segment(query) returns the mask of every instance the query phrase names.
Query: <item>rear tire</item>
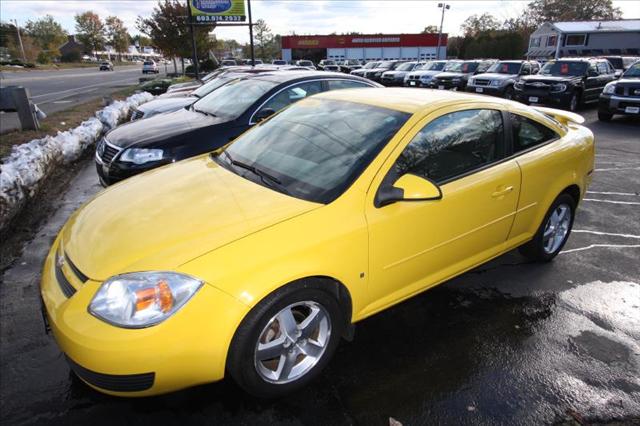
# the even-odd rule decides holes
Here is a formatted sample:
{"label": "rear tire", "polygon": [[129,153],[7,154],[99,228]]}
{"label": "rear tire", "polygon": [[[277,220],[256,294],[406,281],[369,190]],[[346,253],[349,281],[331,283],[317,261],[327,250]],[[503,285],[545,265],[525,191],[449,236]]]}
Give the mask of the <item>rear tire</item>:
{"label": "rear tire", "polygon": [[548,262],[555,258],[562,249],[567,241],[571,231],[575,214],[576,200],[566,192],[558,196],[551,205],[533,239],[519,248],[520,253],[524,256],[533,261],[544,262]]}
{"label": "rear tire", "polygon": [[338,301],[329,293],[314,286],[310,281],[303,280],[287,286],[275,291],[253,308],[238,327],[230,347],[227,362],[227,369],[236,383],[247,392],[257,397],[268,398],[278,397],[304,387],[316,377],[328,363],[339,343],[345,323]]}
{"label": "rear tire", "polygon": [[514,91],[513,87],[510,86],[506,88],[503,95],[504,99],[511,100],[515,99],[514,98]]}
{"label": "rear tire", "polygon": [[606,112],[599,111],[598,114],[598,118],[600,121],[604,121],[607,122],[612,120],[613,114]]}

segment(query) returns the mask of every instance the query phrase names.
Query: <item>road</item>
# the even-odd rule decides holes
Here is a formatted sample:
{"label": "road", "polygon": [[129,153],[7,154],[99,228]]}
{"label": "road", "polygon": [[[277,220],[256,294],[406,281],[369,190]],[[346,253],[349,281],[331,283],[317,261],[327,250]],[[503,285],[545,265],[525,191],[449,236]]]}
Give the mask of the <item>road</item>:
{"label": "road", "polygon": [[[63,110],[71,106],[107,95],[119,89],[136,84],[143,75],[141,72],[142,64],[126,66],[116,66],[114,72],[99,71],[97,66],[93,68],[82,68],[59,70],[1,72],[0,87],[15,86],[24,86],[29,90],[32,101],[47,114]],[[0,134],[18,127],[17,113],[5,113],[0,121]],[[160,65],[161,75],[165,75],[165,65]],[[173,65],[167,65],[167,72],[173,72]]]}
{"label": "road", "polygon": [[550,264],[531,264],[514,251],[358,324],[353,343],[342,342],[329,366],[316,382],[291,396],[277,401],[259,401],[239,391],[230,380],[153,398],[126,399],[103,396],[83,384],[70,371],[52,336],[45,335],[38,305],[40,271],[43,260],[58,230],[73,210],[101,189],[90,159],[61,196],[56,212],[41,226],[34,239],[24,242],[21,257],[0,276],[0,413],[4,424],[141,424],[197,424],[388,425],[390,416],[406,425],[447,424],[563,424],[640,424],[640,172],[639,122],[624,118],[601,124],[592,109],[583,112],[597,139],[596,168],[592,185],[578,209],[573,232],[563,252]]}

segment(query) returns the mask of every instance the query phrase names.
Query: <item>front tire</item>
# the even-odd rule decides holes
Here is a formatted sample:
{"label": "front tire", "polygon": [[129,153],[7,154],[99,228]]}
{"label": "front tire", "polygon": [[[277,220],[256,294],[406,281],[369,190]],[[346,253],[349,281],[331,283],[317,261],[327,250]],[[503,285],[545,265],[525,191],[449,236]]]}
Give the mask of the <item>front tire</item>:
{"label": "front tire", "polygon": [[514,98],[514,91],[513,87],[510,86],[505,89],[503,97],[508,100],[513,100]]}
{"label": "front tire", "polygon": [[572,95],[572,96],[567,104],[567,109],[572,112],[576,112],[579,109],[581,100],[581,96],[580,92],[575,91]]}
{"label": "front tire", "polygon": [[598,118],[600,121],[604,121],[606,122],[611,121],[612,117],[613,119],[613,114],[607,112],[599,111],[598,114]]}
{"label": "front tire", "polygon": [[549,209],[541,225],[535,235],[533,239],[519,248],[521,254],[533,261],[545,262],[549,262],[559,254],[569,237],[572,227],[575,214],[576,200],[568,194],[564,193],[556,198]]}
{"label": "front tire", "polygon": [[277,290],[253,308],[238,328],[232,342],[229,352],[227,364],[228,371],[239,386],[252,395],[265,398],[273,398],[289,393],[306,385],[318,375],[330,360],[339,342],[345,323],[341,309],[336,299],[330,293],[313,286],[309,281],[302,281]]}

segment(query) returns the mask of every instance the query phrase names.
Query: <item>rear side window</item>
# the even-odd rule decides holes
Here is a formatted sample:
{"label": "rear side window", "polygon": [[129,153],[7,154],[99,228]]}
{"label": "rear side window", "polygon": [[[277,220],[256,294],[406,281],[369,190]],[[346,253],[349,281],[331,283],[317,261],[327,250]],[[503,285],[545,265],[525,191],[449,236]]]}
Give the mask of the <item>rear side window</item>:
{"label": "rear side window", "polygon": [[395,169],[399,176],[409,173],[433,180],[438,183],[442,182],[485,166],[499,160],[503,155],[503,145],[504,129],[501,112],[494,110],[482,110],[478,109],[450,113],[435,119],[424,127],[407,146],[396,162]]}
{"label": "rear side window", "polygon": [[354,88],[366,88],[371,86],[365,83],[357,81],[349,80],[328,80],[328,90],[334,90]]}
{"label": "rear side window", "polygon": [[597,65],[598,72],[601,74],[608,74],[609,72],[609,67],[608,67],[606,62],[598,62]]}
{"label": "rear side window", "polygon": [[512,130],[513,144],[513,149],[514,153],[517,153],[558,138],[558,134],[546,126],[520,115],[510,113],[510,117]]}
{"label": "rear side window", "polygon": [[277,111],[297,101],[321,92],[323,91],[322,85],[322,81],[314,81],[310,82],[303,82],[285,89],[273,96],[260,110],[269,108]]}

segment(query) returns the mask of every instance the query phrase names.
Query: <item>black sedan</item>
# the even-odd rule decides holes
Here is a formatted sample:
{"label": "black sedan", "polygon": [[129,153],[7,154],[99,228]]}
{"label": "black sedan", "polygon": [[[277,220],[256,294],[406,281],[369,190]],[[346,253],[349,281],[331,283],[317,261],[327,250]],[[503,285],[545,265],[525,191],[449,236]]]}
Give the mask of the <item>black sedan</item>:
{"label": "black sedan", "polygon": [[324,91],[348,88],[382,87],[377,84],[362,78],[339,73],[298,71],[276,71],[234,80],[221,87],[184,109],[128,123],[109,132],[98,144],[95,157],[97,170],[101,183],[106,186],[148,170],[183,159],[211,151],[227,144],[250,127],[296,101]]}

